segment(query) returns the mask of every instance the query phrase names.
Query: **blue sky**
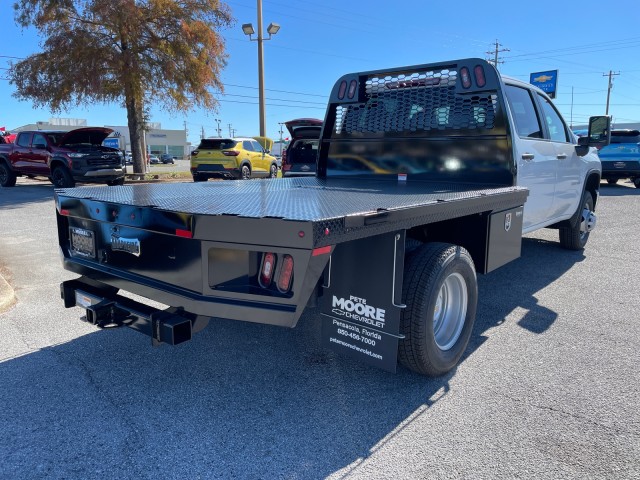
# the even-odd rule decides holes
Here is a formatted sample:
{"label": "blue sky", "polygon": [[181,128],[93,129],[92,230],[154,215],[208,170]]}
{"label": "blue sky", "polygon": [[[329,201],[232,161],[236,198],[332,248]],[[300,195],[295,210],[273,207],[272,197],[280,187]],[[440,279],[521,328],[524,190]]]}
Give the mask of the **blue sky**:
{"label": "blue sky", "polygon": [[[609,112],[616,122],[640,122],[640,10],[637,0],[620,0],[610,10],[607,3],[592,1],[542,3],[505,1],[455,2],[421,0],[414,2],[313,0],[263,0],[264,29],[271,22],[279,23],[282,29],[269,41],[264,42],[267,134],[276,140],[280,138],[280,122],[301,117],[324,117],[326,100],[334,82],[344,73],[472,57],[486,58],[497,40],[500,45],[500,72],[527,81],[531,72],[559,70],[558,94],[555,103],[568,121],[578,124],[586,122],[589,115],[605,114],[609,70],[615,73]],[[255,135],[259,134],[257,45],[242,33],[240,24],[252,22],[257,31],[257,0],[227,1],[237,22],[233,28],[222,32],[230,59],[222,77],[226,86],[217,112],[197,110],[184,114],[169,114],[158,106],[151,107],[151,120],[169,129],[188,128],[188,140],[197,144],[203,129],[206,136],[215,136],[218,118],[223,135],[229,135],[229,123],[238,135]],[[35,109],[30,102],[19,102],[12,97],[13,88],[3,75],[13,57],[23,57],[39,50],[39,40],[34,31],[22,30],[15,25],[9,0],[2,0],[4,15],[0,17],[4,46],[0,61],[0,75],[3,92],[0,96],[1,125],[11,128],[53,117],[47,109]],[[61,113],[56,117],[87,119],[90,125],[126,125],[126,112],[118,105],[97,104]]]}

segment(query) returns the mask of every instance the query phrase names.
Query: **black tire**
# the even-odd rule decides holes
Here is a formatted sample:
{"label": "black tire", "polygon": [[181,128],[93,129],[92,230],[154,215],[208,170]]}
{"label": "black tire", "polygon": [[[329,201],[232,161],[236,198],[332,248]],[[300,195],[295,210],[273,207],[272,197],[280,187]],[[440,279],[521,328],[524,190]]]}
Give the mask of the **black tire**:
{"label": "black tire", "polygon": [[125,178],[123,177],[112,181],[107,182],[107,185],[110,186],[117,186],[124,185],[125,181]]}
{"label": "black tire", "polygon": [[65,168],[61,166],[58,166],[53,169],[52,173],[51,180],[55,188],[72,188],[75,186],[75,182],[69,171]]}
{"label": "black tire", "polygon": [[607,179],[607,183],[611,185],[615,185],[620,180],[618,179]]}
{"label": "black tire", "polygon": [[251,178],[251,170],[249,166],[250,165],[244,164],[240,167],[240,179],[247,180]]}
{"label": "black tire", "polygon": [[0,161],[0,187],[11,187],[15,186],[17,178],[16,174],[12,171],[4,161]]}
{"label": "black tire", "polygon": [[579,208],[578,218],[574,226],[567,226],[559,228],[559,235],[560,245],[564,248],[570,250],[582,250],[586,245],[592,228],[595,221],[592,217],[594,210],[594,202],[592,194],[588,191],[585,191],[582,198]]}
{"label": "black tire", "polygon": [[635,177],[637,178],[633,178],[632,181],[634,185],[636,188],[640,188],[640,177]]}
{"label": "black tire", "polygon": [[272,164],[270,168],[270,172],[269,177],[272,178],[277,178],[278,169],[276,164]]}
{"label": "black tire", "polygon": [[418,373],[431,376],[438,376],[446,373],[456,366],[467,346],[471,335],[476,314],[478,293],[474,263],[467,250],[459,246],[442,243],[428,243],[418,249],[408,256],[404,274],[403,297],[407,307],[401,313],[400,332],[405,338],[399,342],[399,360],[402,365]]}
{"label": "black tire", "polygon": [[207,181],[207,177],[201,176],[203,175],[195,174],[193,176],[193,181],[196,182],[202,182]]}

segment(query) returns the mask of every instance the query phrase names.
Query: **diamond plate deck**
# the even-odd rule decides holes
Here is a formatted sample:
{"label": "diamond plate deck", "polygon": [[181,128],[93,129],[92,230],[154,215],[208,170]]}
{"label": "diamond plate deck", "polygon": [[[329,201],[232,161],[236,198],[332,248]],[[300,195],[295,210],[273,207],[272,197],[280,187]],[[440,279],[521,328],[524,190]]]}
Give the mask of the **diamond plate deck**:
{"label": "diamond plate deck", "polygon": [[527,192],[519,187],[496,187],[467,184],[398,182],[389,180],[294,178],[289,179],[238,181],[218,181],[203,183],[148,184],[114,187],[94,186],[55,190],[58,197],[85,199],[137,207],[150,207],[167,211],[199,215],[229,215],[250,218],[277,218],[286,220],[318,222],[355,215],[362,215],[382,209],[390,211],[406,209],[438,203],[503,194],[516,191]]}

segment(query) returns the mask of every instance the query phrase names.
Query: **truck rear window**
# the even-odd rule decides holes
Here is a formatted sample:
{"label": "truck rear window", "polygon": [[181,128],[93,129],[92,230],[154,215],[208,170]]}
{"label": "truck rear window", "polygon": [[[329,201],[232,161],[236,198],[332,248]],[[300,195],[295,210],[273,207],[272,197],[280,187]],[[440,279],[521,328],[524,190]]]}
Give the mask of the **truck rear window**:
{"label": "truck rear window", "polygon": [[636,130],[622,131],[615,131],[615,130],[611,132],[611,136],[610,143],[640,143],[640,131]]}
{"label": "truck rear window", "polygon": [[197,149],[204,150],[219,150],[230,149],[236,146],[236,142],[229,139],[202,139]]}

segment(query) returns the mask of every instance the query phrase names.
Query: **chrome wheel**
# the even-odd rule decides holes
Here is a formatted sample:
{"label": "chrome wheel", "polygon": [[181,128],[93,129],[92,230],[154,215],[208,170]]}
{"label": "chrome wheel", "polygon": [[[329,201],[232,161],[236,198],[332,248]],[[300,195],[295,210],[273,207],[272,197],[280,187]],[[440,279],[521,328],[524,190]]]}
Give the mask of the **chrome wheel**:
{"label": "chrome wheel", "polygon": [[247,165],[243,165],[241,168],[241,179],[246,180],[246,179],[250,179],[251,175],[251,173],[250,169]]}
{"label": "chrome wheel", "polygon": [[433,323],[434,339],[438,348],[444,351],[448,350],[455,344],[459,337],[464,325],[467,312],[468,298],[467,286],[464,279],[460,273],[451,273],[444,281],[440,289],[434,308]]}

